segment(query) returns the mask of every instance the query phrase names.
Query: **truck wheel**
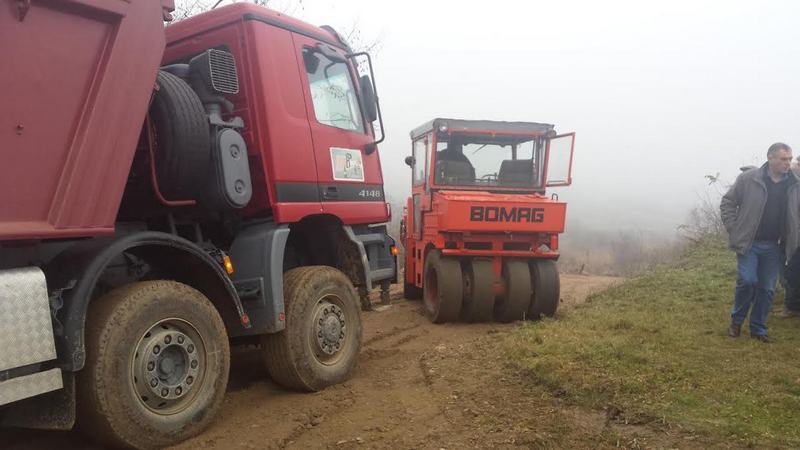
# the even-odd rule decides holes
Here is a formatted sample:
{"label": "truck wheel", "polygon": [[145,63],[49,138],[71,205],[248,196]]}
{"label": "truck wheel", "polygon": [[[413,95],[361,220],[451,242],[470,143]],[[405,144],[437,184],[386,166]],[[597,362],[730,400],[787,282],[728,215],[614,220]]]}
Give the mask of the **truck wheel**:
{"label": "truck wheel", "polygon": [[122,286],[91,303],[86,321],[86,344],[87,356],[84,368],[77,373],[78,426],[90,437],[112,447],[158,448],[175,444],[198,434],[212,421],[222,402],[227,384],[230,359],[229,344],[223,322],[215,308],[205,296],[189,286],[174,281],[145,281]]}
{"label": "truck wheel", "polygon": [[306,266],[289,270],[284,275],[284,298],[286,314],[286,328],[280,332],[263,336],[262,345],[267,370],[274,381],[288,388],[306,391],[318,391],[328,386],[340,383],[348,379],[356,363],[362,340],[362,327],[358,296],[350,280],[340,271],[328,266]]}
{"label": "truck wheel", "polygon": [[169,199],[174,200],[195,199],[203,193],[199,190],[208,184],[207,178],[211,160],[211,145],[207,114],[197,94],[184,80],[167,72],[159,71],[157,77],[159,90],[155,92],[150,110],[156,130],[156,167],[160,188]]}
{"label": "truck wheel", "polygon": [[412,284],[404,282],[403,293],[405,298],[411,300],[418,300],[422,298],[423,293],[423,289],[417,287]]}
{"label": "truck wheel", "polygon": [[442,257],[438,251],[432,249],[426,257],[424,269],[423,296],[427,316],[433,323],[453,322],[459,318],[463,296],[463,288],[461,267],[458,261],[452,258]]}
{"label": "truck wheel", "polygon": [[470,322],[484,322],[492,320],[495,300],[494,285],[495,278],[491,260],[476,258],[464,265],[464,296],[462,314],[463,319]]}
{"label": "truck wheel", "polygon": [[560,297],[560,280],[558,271],[555,262],[551,260],[536,260],[530,262],[530,269],[531,281],[533,288],[533,298],[528,313],[528,317],[532,320],[536,320],[543,316],[553,317],[557,309]]}
{"label": "truck wheel", "polygon": [[503,276],[506,286],[505,296],[497,303],[494,311],[496,320],[503,322],[510,322],[516,320],[524,320],[530,304],[531,292],[531,279],[528,264],[523,261],[511,259],[507,259],[504,263],[503,270]]}

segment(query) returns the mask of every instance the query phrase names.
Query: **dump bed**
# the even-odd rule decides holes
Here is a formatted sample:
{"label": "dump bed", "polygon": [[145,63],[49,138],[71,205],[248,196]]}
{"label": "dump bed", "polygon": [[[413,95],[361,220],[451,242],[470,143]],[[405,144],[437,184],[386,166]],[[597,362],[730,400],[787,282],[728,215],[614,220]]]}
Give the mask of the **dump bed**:
{"label": "dump bed", "polygon": [[43,0],[5,2],[0,9],[0,53],[6,63],[0,75],[3,96],[0,127],[0,240],[92,236],[111,233],[165,45],[163,20],[174,7],[173,0]]}

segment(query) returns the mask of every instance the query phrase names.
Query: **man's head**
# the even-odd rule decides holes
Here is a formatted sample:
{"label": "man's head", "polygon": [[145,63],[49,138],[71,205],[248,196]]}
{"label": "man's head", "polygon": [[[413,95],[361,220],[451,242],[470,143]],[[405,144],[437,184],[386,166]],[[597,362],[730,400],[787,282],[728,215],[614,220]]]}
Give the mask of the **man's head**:
{"label": "man's head", "polygon": [[446,151],[451,155],[455,155],[462,154],[463,150],[463,147],[462,142],[456,139],[451,139],[451,140],[448,144]]}
{"label": "man's head", "polygon": [[772,173],[777,174],[784,174],[788,172],[790,168],[792,159],[792,150],[787,144],[781,143],[775,143],[769,147],[767,154],[769,168]]}

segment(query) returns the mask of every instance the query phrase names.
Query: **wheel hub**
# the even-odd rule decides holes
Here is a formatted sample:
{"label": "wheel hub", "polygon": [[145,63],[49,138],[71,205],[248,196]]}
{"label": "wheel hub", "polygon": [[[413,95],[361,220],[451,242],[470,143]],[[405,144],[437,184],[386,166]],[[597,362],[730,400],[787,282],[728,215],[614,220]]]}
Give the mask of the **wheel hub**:
{"label": "wheel hub", "polygon": [[345,315],[340,307],[328,302],[320,302],[317,307],[314,319],[314,330],[316,337],[317,349],[325,355],[333,355],[340,351],[346,334],[346,330]]}
{"label": "wheel hub", "polygon": [[201,379],[204,371],[204,364],[202,351],[202,342],[191,325],[182,321],[168,320],[159,323],[152,327],[142,336],[136,349],[132,368],[135,388],[140,400],[150,409],[156,412],[164,412],[178,408],[188,401],[192,394],[197,380]]}

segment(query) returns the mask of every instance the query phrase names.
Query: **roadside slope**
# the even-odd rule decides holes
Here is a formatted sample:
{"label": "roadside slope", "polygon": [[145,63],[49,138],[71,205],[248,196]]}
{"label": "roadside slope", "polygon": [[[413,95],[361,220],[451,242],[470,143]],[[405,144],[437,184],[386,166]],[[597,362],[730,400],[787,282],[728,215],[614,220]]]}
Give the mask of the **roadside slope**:
{"label": "roadside slope", "polygon": [[770,335],[776,338],[777,343],[765,344],[749,339],[746,325],[741,338],[733,339],[726,335],[735,277],[735,258],[718,239],[699,242],[674,266],[662,268],[590,298],[560,319],[522,327],[511,333],[505,340],[507,362],[522,373],[522,379],[530,386],[542,388],[574,405],[605,411],[618,422],[642,424],[665,433],[676,430],[695,435],[711,446],[800,447],[800,366],[797,362],[800,339],[800,319],[781,319],[774,314],[782,307],[782,291],[776,294],[774,310],[769,319]]}

